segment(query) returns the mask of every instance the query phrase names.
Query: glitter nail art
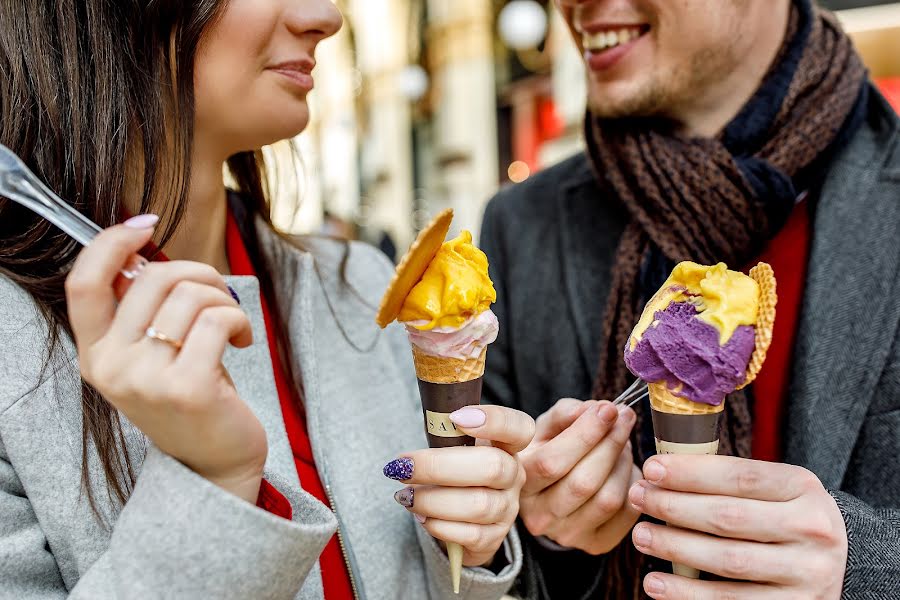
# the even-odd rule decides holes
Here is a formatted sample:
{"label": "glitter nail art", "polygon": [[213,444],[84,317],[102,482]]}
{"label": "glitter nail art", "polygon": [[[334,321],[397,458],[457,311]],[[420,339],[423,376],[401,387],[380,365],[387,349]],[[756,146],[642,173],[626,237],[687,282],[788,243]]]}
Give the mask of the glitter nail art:
{"label": "glitter nail art", "polygon": [[383,474],[387,477],[399,481],[404,481],[408,480],[412,477],[414,466],[413,460],[409,458],[400,458],[392,461],[383,467]]}
{"label": "glitter nail art", "polygon": [[240,305],[241,303],[239,296],[235,289],[230,285],[226,284],[229,292],[230,294],[236,302]]}
{"label": "glitter nail art", "polygon": [[395,501],[406,508],[413,508],[414,504],[414,496],[415,490],[411,487],[406,487],[395,492],[394,497]]}

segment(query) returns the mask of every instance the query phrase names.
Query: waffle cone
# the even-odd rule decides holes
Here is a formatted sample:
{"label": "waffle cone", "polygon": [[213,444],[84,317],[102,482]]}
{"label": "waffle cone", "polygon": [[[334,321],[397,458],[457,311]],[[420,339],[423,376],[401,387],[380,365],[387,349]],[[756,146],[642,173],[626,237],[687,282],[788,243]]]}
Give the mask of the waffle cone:
{"label": "waffle cone", "polygon": [[761,369],[766,359],[767,353],[772,341],[772,336],[776,314],[777,296],[777,286],[774,271],[768,263],[760,263],[749,271],[749,276],[756,281],[760,289],[760,295],[757,322],[755,326],[755,347],[748,366],[746,380],[736,389],[741,389],[754,381]]}
{"label": "waffle cone", "polygon": [[412,348],[415,367],[418,379],[433,383],[445,384],[466,382],[480,378],[485,372],[486,347],[479,357],[467,360],[434,356],[423,352],[413,345]]}
{"label": "waffle cone", "polygon": [[718,413],[724,411],[724,401],[717,406],[696,402],[677,396],[663,383],[652,383],[648,385],[650,399],[652,408],[657,411],[669,414],[688,415],[705,415]]}

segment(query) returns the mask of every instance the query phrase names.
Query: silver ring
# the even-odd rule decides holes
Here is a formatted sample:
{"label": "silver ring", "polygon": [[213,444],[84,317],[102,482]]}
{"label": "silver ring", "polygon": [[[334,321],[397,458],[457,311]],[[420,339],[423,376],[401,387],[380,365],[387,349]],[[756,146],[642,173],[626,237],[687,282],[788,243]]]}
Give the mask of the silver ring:
{"label": "silver ring", "polygon": [[147,328],[145,335],[149,338],[169,345],[178,351],[182,350],[183,342],[175,339],[159,331],[152,326]]}

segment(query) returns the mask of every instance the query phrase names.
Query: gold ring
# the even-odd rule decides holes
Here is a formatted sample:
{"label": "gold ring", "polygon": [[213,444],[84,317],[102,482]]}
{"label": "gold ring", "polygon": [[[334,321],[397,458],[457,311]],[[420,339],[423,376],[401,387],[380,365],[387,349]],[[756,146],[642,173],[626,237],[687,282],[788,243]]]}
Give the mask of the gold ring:
{"label": "gold ring", "polygon": [[183,343],[159,331],[152,326],[147,328],[145,334],[148,338],[165,343],[179,351],[183,348]]}

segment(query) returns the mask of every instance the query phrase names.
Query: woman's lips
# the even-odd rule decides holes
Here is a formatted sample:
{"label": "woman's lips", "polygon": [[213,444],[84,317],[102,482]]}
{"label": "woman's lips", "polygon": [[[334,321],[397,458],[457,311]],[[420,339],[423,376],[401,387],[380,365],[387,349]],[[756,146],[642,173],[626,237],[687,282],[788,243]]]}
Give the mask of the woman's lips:
{"label": "woman's lips", "polygon": [[308,92],[314,88],[314,79],[311,74],[296,70],[283,68],[273,68],[272,71],[281,75],[295,86]]}

